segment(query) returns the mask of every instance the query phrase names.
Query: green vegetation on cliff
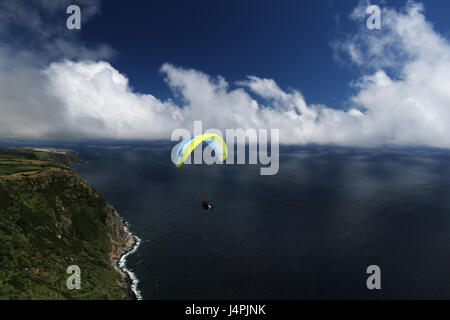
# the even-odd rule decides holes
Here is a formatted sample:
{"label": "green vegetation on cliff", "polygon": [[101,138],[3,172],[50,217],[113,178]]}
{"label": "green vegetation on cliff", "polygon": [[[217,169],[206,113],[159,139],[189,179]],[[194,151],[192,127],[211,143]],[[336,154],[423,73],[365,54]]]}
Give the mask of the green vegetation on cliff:
{"label": "green vegetation on cliff", "polygon": [[[29,149],[0,149],[0,299],[122,299],[126,291],[121,285],[122,276],[111,265],[112,258],[117,256],[117,250],[123,246],[128,237],[123,228],[123,223],[115,210],[94,190],[74,172],[65,166],[80,161],[72,152],[68,155],[59,153],[36,151]],[[81,290],[69,290],[65,282],[70,275],[65,272],[69,265],[78,265],[81,270]]]}

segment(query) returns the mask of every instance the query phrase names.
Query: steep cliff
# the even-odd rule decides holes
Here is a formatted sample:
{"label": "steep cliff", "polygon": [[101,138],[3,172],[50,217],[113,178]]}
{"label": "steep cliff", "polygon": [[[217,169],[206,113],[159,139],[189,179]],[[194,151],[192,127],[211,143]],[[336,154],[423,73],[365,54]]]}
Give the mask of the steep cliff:
{"label": "steep cliff", "polygon": [[[118,257],[133,241],[124,229],[124,224],[115,209],[110,205],[91,187],[74,172],[58,161],[52,160],[50,154],[48,162],[44,160],[28,159],[23,156],[3,156],[0,149],[0,167],[3,163],[3,175],[0,170],[0,299],[123,299],[131,295],[126,285],[126,277],[115,269],[114,264]],[[81,289],[67,289],[66,280],[71,275],[65,272],[70,265],[77,265],[81,271]],[[21,171],[16,169],[7,171],[7,169],[22,167],[24,159],[32,162],[28,164],[32,169]],[[46,152],[35,152],[40,158]]]}

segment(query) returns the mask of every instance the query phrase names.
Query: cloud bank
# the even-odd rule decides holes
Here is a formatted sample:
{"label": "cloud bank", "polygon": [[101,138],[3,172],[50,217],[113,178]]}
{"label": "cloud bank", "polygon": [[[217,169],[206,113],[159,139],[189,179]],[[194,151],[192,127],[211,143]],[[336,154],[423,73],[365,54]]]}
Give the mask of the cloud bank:
{"label": "cloud bank", "polygon": [[[169,139],[174,128],[192,128],[193,120],[203,120],[203,128],[280,128],[281,143],[300,144],[316,143],[348,146],[417,145],[450,148],[450,46],[448,40],[439,35],[425,18],[423,5],[410,1],[401,11],[387,8],[382,11],[382,31],[370,31],[365,28],[365,6],[361,5],[354,10],[350,18],[361,25],[361,29],[334,46],[338,52],[348,57],[362,72],[362,77],[353,83],[357,93],[348,99],[352,108],[344,110],[333,109],[322,105],[310,105],[298,90],[282,90],[273,79],[263,79],[253,75],[230,85],[222,76],[212,77],[200,71],[166,64],[161,67],[161,72],[167,84],[182,102],[177,105],[171,100],[163,101],[152,95],[133,92],[126,76],[105,61],[100,61],[105,54],[102,50],[94,49],[76,58],[64,56],[44,64],[30,62],[25,64],[10,60],[7,50],[17,50],[9,46],[0,46],[0,136],[85,137],[129,139]],[[23,51],[26,61],[35,61],[36,53]],[[75,44],[64,39],[59,39],[65,43]]]}

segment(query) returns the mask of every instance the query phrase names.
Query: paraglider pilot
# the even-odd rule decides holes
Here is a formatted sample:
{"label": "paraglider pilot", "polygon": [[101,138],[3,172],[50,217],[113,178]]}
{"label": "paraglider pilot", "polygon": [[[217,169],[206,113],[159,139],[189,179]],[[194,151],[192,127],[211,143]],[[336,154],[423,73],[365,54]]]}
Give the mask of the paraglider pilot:
{"label": "paraglider pilot", "polygon": [[212,210],[213,208],[209,201],[207,200],[203,200],[202,202],[202,206],[204,210]]}

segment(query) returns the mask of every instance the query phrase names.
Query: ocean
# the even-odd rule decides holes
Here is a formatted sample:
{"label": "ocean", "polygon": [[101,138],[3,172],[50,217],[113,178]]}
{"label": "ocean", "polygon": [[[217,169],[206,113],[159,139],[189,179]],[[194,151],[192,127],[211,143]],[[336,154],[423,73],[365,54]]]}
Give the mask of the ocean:
{"label": "ocean", "polygon": [[[171,145],[164,142],[90,142],[57,146],[74,148],[88,162],[74,169],[111,203],[130,224],[130,230],[142,239],[139,249],[127,258],[127,265],[139,279],[138,288],[145,299],[450,299],[450,151],[420,148],[382,148],[372,149],[311,146],[299,147],[280,147],[280,172],[273,176],[260,176],[258,165],[187,165],[176,169],[170,160]],[[366,268],[375,264],[381,269],[381,290],[368,290]],[[211,212],[202,210],[201,201],[208,197],[215,208]]]}

